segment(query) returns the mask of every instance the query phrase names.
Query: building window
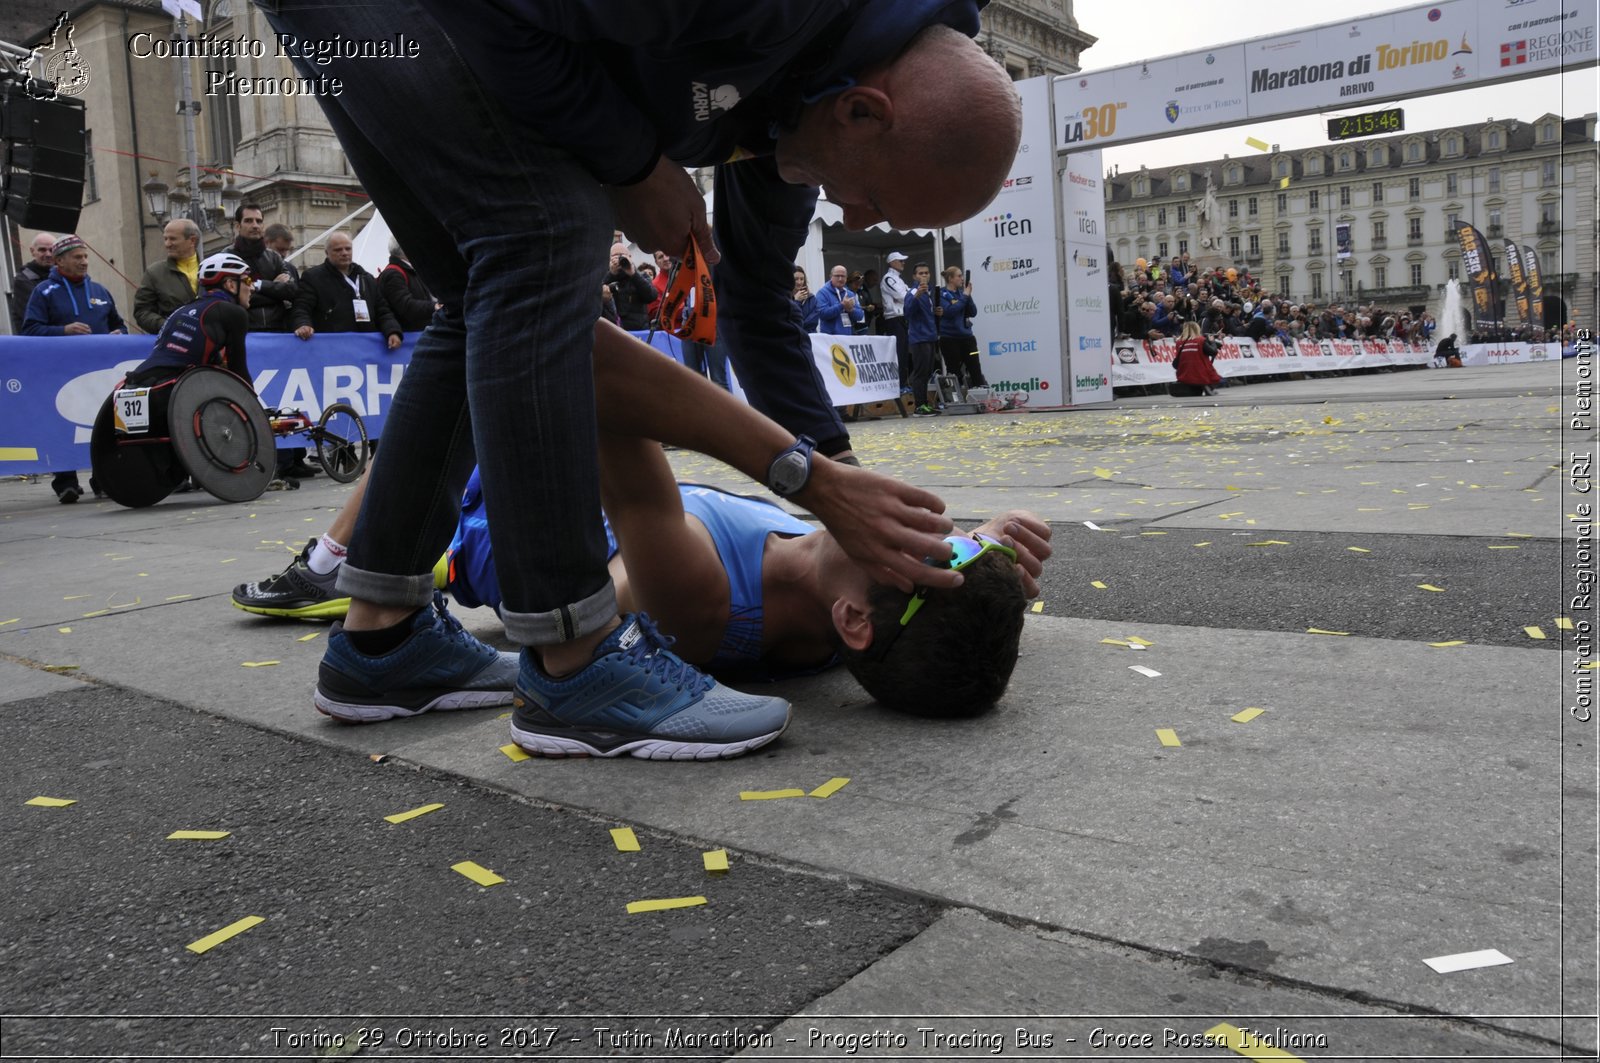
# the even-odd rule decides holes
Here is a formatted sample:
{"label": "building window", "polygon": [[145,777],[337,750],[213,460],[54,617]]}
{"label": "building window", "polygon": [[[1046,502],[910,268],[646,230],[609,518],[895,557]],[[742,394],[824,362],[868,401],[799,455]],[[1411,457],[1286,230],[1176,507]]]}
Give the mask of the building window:
{"label": "building window", "polygon": [[1452,258],[1447,261],[1447,277],[1451,280],[1459,280],[1459,259]]}
{"label": "building window", "polygon": [[1421,239],[1423,235],[1422,228],[1422,218],[1420,215],[1409,218],[1407,231],[1408,239]]}
{"label": "building window", "polygon": [[1240,242],[1238,236],[1230,236],[1229,241],[1230,257],[1236,261],[1240,256]]}
{"label": "building window", "polygon": [[1351,200],[1350,189],[1348,185],[1339,187],[1339,206],[1346,207],[1350,206]]}
{"label": "building window", "polygon": [[1167,223],[1167,211],[1165,207],[1162,207],[1157,209],[1157,223],[1158,227],[1165,227]]}
{"label": "building window", "polygon": [[1259,234],[1250,234],[1248,238],[1248,252],[1251,257],[1260,257],[1260,245]]}
{"label": "building window", "polygon": [[1351,155],[1348,151],[1339,153],[1338,158],[1338,166],[1340,170],[1348,170],[1351,165]]}
{"label": "building window", "polygon": [[1558,205],[1555,203],[1547,203],[1540,206],[1540,225],[1555,224],[1558,220]]}
{"label": "building window", "polygon": [[1135,195],[1141,195],[1145,194],[1145,179],[1142,177],[1136,177],[1133,183],[1133,191]]}
{"label": "building window", "polygon": [[1342,290],[1346,292],[1352,292],[1355,286],[1353,271],[1346,269],[1341,272],[1341,282]]}
{"label": "building window", "polygon": [[1461,151],[1461,141],[1457,138],[1453,136],[1445,140],[1445,150],[1446,154],[1452,156],[1459,155]]}
{"label": "building window", "polygon": [[1255,218],[1258,214],[1258,197],[1254,196],[1250,196],[1247,200],[1247,215]]}
{"label": "building window", "polygon": [[1137,230],[1142,231],[1146,228],[1146,213],[1144,209],[1138,209],[1135,216]]}
{"label": "building window", "polygon": [[1546,123],[1540,127],[1540,141],[1547,143],[1554,141],[1556,128],[1553,123]]}
{"label": "building window", "polygon": [[1281,192],[1277,194],[1277,211],[1281,214],[1287,212],[1287,194]]}
{"label": "building window", "polygon": [[1553,160],[1545,160],[1542,165],[1542,173],[1541,178],[1543,186],[1550,186],[1556,184],[1557,180],[1557,163]]}
{"label": "building window", "polygon": [[1501,191],[1501,173],[1498,167],[1489,168],[1488,175],[1488,191],[1491,193],[1496,193]]}
{"label": "building window", "polygon": [[1188,178],[1186,174],[1178,174],[1173,179],[1173,186],[1175,191],[1187,191],[1188,187]]}
{"label": "building window", "polygon": [[1321,272],[1311,272],[1312,290],[1312,297],[1318,300],[1322,299],[1324,294],[1323,279]]}
{"label": "building window", "polygon": [[1413,142],[1407,145],[1406,152],[1406,162],[1416,162],[1421,160],[1421,143]]}
{"label": "building window", "polygon": [[1453,195],[1459,194],[1459,184],[1458,175],[1454,172],[1446,174],[1446,195]]}
{"label": "building window", "polygon": [[1282,178],[1289,175],[1289,164],[1287,160],[1280,160],[1274,164],[1274,176],[1278,178]]}
{"label": "building window", "polygon": [[1179,256],[1188,253],[1189,247],[1187,238],[1179,238],[1177,242],[1177,249]]}
{"label": "building window", "polygon": [[1372,224],[1372,236],[1375,246],[1378,242],[1386,240],[1386,223],[1382,220],[1375,220]]}
{"label": "building window", "polygon": [[1278,232],[1278,255],[1287,257],[1290,253],[1290,237],[1287,231]]}
{"label": "building window", "polygon": [[1318,190],[1310,190],[1309,197],[1308,206],[1310,210],[1314,211],[1319,209],[1319,200],[1320,198]]}
{"label": "building window", "polygon": [[1487,137],[1487,147],[1491,150],[1498,150],[1501,146],[1501,134],[1496,130],[1490,132]]}
{"label": "building window", "polygon": [[1381,182],[1374,182],[1372,186],[1372,204],[1381,204],[1383,201],[1383,186]]}
{"label": "building window", "polygon": [[1322,248],[1322,240],[1320,228],[1310,228],[1308,231],[1308,254],[1317,254],[1321,252]]}
{"label": "building window", "polygon": [[1374,281],[1374,287],[1381,289],[1387,287],[1387,275],[1385,266],[1375,266],[1373,271]]}
{"label": "building window", "polygon": [[[231,165],[241,138],[240,95],[230,92],[206,102],[204,112],[209,126],[211,159],[224,166]],[[206,23],[207,35],[216,34],[219,41],[236,36],[233,0],[218,0],[210,6],[210,16]],[[237,60],[230,55],[222,58],[207,59],[206,68],[211,75],[219,75],[224,83],[239,71]]]}
{"label": "building window", "polygon": [[1228,201],[1227,214],[1229,218],[1238,218],[1238,199],[1231,199]]}
{"label": "building window", "polygon": [[1410,201],[1417,201],[1420,197],[1420,178],[1413,177],[1408,180],[1408,197]]}
{"label": "building window", "polygon": [[93,131],[88,129],[85,133],[85,147],[86,151],[84,185],[84,203],[94,202],[99,199],[95,163],[95,158],[92,141]]}
{"label": "building window", "polygon": [[1169,257],[1168,242],[1164,240],[1158,242],[1157,258],[1161,260],[1165,260]]}
{"label": "building window", "polygon": [[1501,210],[1493,209],[1488,212],[1488,226],[1492,235],[1496,235],[1501,228],[1502,220]]}
{"label": "building window", "polygon": [[1410,274],[1410,284],[1414,287],[1419,287],[1424,284],[1423,277],[1423,265],[1420,263],[1414,263],[1409,266]]}

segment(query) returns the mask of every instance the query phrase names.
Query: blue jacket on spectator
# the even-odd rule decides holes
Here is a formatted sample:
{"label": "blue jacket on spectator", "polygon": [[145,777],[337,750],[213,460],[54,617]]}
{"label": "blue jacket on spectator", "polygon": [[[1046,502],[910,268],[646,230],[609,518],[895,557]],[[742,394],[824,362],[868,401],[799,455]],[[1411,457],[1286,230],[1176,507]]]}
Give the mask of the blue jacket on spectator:
{"label": "blue jacket on spectator", "polygon": [[938,291],[938,297],[944,313],[938,319],[937,331],[940,336],[961,337],[969,337],[973,335],[969,322],[970,318],[976,315],[977,309],[971,297],[962,290],[954,290],[941,286]]}
{"label": "blue jacket on spectator", "polygon": [[1180,330],[1182,323],[1175,311],[1170,314],[1164,302],[1158,304],[1151,321],[1152,327],[1161,331],[1168,336],[1176,336]]}
{"label": "blue jacket on spectator", "polygon": [[854,334],[849,321],[862,322],[865,316],[859,302],[855,302],[847,318],[843,307],[842,296],[854,296],[848,288],[838,289],[830,282],[821,287],[814,296],[817,305],[818,317],[817,331],[824,334],[843,335]]}
{"label": "blue jacket on spectator", "polygon": [[907,294],[905,302],[905,316],[907,324],[908,343],[933,343],[937,341],[938,334],[933,313],[933,295],[931,291],[918,295],[918,288],[912,288]]}
{"label": "blue jacket on spectator", "polygon": [[34,336],[63,336],[68,323],[81,322],[89,325],[92,334],[106,334],[116,331],[126,331],[126,326],[117,309],[109,291],[86,275],[80,283],[70,283],[56,268],[52,268],[47,278],[34,289],[24,315],[23,334]]}
{"label": "blue jacket on spectator", "polygon": [[816,295],[810,295],[802,302],[795,303],[800,315],[802,328],[808,333],[817,331],[819,313]]}

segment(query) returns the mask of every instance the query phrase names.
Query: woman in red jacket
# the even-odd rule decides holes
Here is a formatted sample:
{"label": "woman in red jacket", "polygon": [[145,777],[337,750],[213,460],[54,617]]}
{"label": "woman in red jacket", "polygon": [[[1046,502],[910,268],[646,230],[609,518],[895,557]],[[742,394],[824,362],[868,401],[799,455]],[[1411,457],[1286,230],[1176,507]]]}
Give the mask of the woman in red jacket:
{"label": "woman in red jacket", "polygon": [[1215,395],[1215,387],[1222,379],[1212,364],[1214,345],[1202,335],[1201,326],[1192,320],[1185,323],[1179,333],[1174,361],[1177,382],[1172,389],[1172,394],[1190,396],[1196,394]]}

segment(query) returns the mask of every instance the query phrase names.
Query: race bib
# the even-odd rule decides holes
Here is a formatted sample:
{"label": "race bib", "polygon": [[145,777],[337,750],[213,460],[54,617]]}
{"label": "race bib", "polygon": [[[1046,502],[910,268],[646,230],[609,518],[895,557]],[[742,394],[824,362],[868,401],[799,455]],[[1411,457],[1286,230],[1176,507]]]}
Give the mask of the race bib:
{"label": "race bib", "polygon": [[372,321],[366,300],[359,298],[355,298],[352,303],[354,311],[355,319],[358,323],[365,323]]}
{"label": "race bib", "polygon": [[145,388],[116,390],[113,399],[114,425],[117,431],[127,434],[140,434],[149,430],[149,389]]}

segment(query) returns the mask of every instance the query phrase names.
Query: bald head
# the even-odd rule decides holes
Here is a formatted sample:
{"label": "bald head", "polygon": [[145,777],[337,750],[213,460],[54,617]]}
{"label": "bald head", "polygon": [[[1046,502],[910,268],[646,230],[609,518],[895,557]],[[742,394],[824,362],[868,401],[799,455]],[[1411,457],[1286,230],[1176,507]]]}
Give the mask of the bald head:
{"label": "bald head", "polygon": [[973,40],[946,26],[931,26],[920,31],[897,57],[860,74],[855,85],[806,106],[794,130],[781,130],[775,156],[784,180],[822,186],[828,198],[841,207],[847,228],[862,229],[884,220],[897,229],[949,225],[977,214],[997,193],[1014,160],[1021,133],[1021,103],[1008,76]]}
{"label": "bald head", "polygon": [[34,237],[30,245],[30,251],[33,262],[45,267],[50,266],[54,261],[53,249],[58,238],[51,233],[41,232]]}

